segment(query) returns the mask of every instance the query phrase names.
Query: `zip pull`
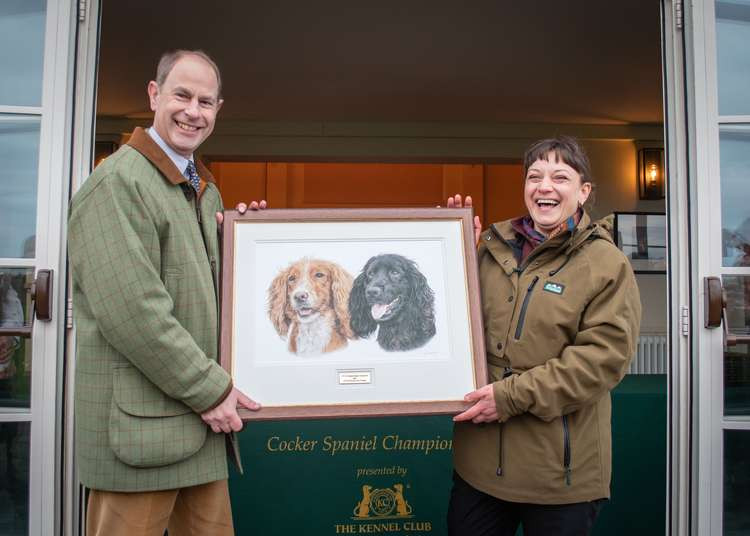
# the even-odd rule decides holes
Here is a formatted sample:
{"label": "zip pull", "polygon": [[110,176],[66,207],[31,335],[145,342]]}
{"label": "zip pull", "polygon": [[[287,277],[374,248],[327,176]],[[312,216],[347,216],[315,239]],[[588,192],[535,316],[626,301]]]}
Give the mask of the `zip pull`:
{"label": "zip pull", "polygon": [[528,288],[527,291],[528,292],[532,291],[534,287],[539,279],[539,277],[537,274],[533,279]]}
{"label": "zip pull", "polygon": [[503,476],[503,447],[502,443],[503,439],[503,427],[504,423],[498,423],[498,464],[496,470],[496,476],[501,477]]}

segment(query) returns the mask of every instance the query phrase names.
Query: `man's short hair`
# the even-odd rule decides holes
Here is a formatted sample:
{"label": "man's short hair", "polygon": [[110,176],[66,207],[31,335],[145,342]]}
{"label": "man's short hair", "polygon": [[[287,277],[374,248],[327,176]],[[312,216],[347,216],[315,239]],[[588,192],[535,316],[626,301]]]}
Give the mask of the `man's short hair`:
{"label": "man's short hair", "polygon": [[220,71],[217,65],[214,61],[208,54],[201,50],[189,50],[179,49],[177,50],[169,51],[162,54],[157,67],[156,79],[155,80],[160,89],[162,87],[166,79],[176,63],[185,56],[196,56],[202,59],[210,65],[214,71],[217,79],[218,89],[217,96],[218,100],[222,98],[222,83]]}

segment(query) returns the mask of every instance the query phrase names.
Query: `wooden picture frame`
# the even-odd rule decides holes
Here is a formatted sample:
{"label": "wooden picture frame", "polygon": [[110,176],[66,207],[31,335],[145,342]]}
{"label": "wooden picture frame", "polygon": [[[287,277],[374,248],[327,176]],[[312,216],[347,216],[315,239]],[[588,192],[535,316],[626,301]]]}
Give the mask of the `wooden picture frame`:
{"label": "wooden picture frame", "polygon": [[481,315],[476,253],[471,209],[423,208],[388,208],[384,209],[274,209],[246,212],[226,211],[223,226],[223,259],[221,293],[221,365],[231,374],[235,387],[264,405],[260,411],[239,410],[244,420],[256,420],[458,413],[468,407],[462,396],[488,383]]}
{"label": "wooden picture frame", "polygon": [[666,274],[667,262],[666,231],[666,215],[662,213],[636,212],[615,212],[614,233],[615,242],[631,263],[634,273],[639,274],[651,273],[656,274]]}

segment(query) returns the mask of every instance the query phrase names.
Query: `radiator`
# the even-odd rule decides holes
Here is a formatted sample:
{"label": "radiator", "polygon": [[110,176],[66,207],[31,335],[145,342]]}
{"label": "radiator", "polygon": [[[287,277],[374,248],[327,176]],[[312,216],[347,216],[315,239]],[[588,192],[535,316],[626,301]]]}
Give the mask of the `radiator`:
{"label": "radiator", "polygon": [[638,339],[637,348],[628,372],[630,374],[665,374],[667,371],[667,339],[666,334],[651,334],[641,333]]}

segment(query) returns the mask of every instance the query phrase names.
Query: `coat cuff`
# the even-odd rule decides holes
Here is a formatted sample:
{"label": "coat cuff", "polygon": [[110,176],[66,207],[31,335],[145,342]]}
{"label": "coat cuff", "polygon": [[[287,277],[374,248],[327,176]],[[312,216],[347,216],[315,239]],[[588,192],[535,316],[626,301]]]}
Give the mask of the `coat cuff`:
{"label": "coat cuff", "polygon": [[493,392],[498,418],[498,422],[505,422],[510,418],[521,413],[513,402],[510,396],[510,388],[512,383],[515,378],[513,375],[509,377],[493,383]]}
{"label": "coat cuff", "polygon": [[229,395],[233,388],[233,382],[230,380],[228,385],[226,389],[218,399],[210,406],[206,409],[200,413],[204,413],[213,409],[220,405]]}

